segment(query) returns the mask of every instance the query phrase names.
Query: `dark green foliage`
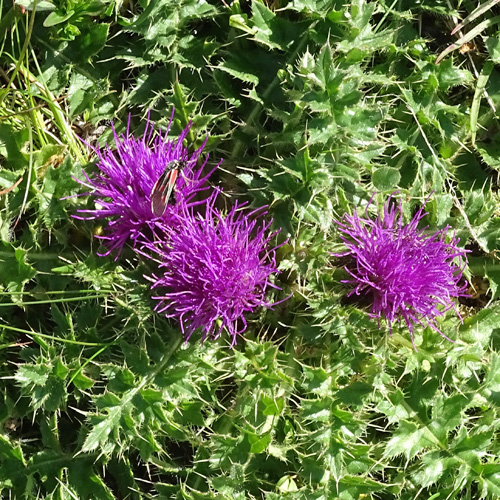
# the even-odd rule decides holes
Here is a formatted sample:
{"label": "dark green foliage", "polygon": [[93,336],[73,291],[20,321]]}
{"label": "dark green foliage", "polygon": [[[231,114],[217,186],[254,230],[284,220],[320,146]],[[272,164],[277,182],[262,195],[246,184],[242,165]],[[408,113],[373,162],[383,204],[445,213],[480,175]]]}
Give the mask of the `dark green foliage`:
{"label": "dark green foliage", "polygon": [[[204,499],[470,499],[499,498],[500,338],[500,215],[498,198],[500,77],[500,49],[493,4],[473,25],[490,18],[466,50],[452,50],[438,66],[435,59],[454,41],[452,16],[463,18],[475,10],[475,2],[355,0],[152,1],[26,0],[0,3],[1,70],[0,111],[0,255],[0,494],[7,498],[143,499],[147,498]],[[193,120],[188,143],[196,147],[208,132],[209,166],[224,160],[213,181],[233,200],[249,201],[252,207],[268,205],[281,245],[277,252],[281,273],[269,301],[288,300],[248,318],[250,326],[233,350],[225,337],[201,345],[197,333],[185,344],[178,326],[153,312],[147,265],[128,248],[118,259],[97,257],[102,222],[75,220],[70,215],[93,205],[75,179],[93,171],[92,155],[76,136],[93,146],[112,141],[108,119],[122,132],[130,112],[132,132],[142,133],[146,112],[164,128],[174,107],[173,136]],[[373,199],[372,212],[394,191],[399,191],[408,220],[428,196],[426,223],[434,230],[451,226],[470,250],[467,269],[471,296],[457,305],[464,319],[462,326],[451,314],[438,324],[454,344],[429,329],[415,331],[416,353],[404,328],[389,332],[369,317],[365,305],[348,298],[342,261],[331,254],[342,250],[332,221]]]}

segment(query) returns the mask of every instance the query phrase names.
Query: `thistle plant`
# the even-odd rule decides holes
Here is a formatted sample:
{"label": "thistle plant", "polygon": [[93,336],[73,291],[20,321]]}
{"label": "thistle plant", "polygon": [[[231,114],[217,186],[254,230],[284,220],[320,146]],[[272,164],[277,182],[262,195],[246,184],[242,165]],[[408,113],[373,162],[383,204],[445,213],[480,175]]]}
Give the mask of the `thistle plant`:
{"label": "thistle plant", "polygon": [[[139,499],[143,498],[252,499],[500,499],[500,360],[499,115],[487,102],[500,103],[498,2],[391,1],[315,2],[86,2],[2,2],[1,5],[0,161],[2,327],[0,331],[0,497],[9,498]],[[169,109],[174,103],[181,123],[194,122],[187,137],[173,122],[168,134],[149,121],[145,134],[135,132],[134,120],[109,132],[108,146],[95,148],[95,166],[83,178],[72,127],[112,119],[122,110]],[[359,330],[374,327],[374,318],[339,301],[329,266],[332,213],[337,213],[345,248],[345,288],[370,302],[369,312],[385,327],[416,333],[431,322],[457,343],[452,345],[430,328],[416,353],[409,342],[384,342]],[[413,194],[435,191],[432,214],[439,226],[425,229],[424,209],[416,215],[394,199],[378,213],[373,203],[352,216],[348,199],[369,199],[373,191],[388,193],[410,187]],[[226,193],[239,193],[255,207],[269,206],[269,215],[213,201],[200,168],[208,148],[226,161],[218,180]],[[104,227],[103,251],[129,253],[129,245],[152,258],[141,262],[97,258],[89,233],[66,219],[75,209],[75,193],[89,192],[79,216]],[[465,289],[461,278],[466,237],[474,250],[466,265],[478,293],[467,300],[467,317],[460,326],[452,310]],[[434,63],[449,42],[450,20],[472,12],[468,25],[440,65]],[[296,292],[285,311],[266,311],[281,293],[270,287],[284,283]],[[275,252],[269,218],[291,241]],[[211,136],[200,154],[196,152],[208,130]],[[442,314],[457,328],[452,336]],[[280,282],[274,275],[279,260]]]}
{"label": "thistle plant", "polygon": [[354,286],[349,295],[366,296],[371,302],[371,314],[379,323],[382,318],[386,319],[390,329],[395,322],[405,323],[409,329],[412,340],[415,325],[428,325],[449,340],[438,328],[436,319],[452,308],[460,318],[453,299],[462,296],[466,296],[467,283],[462,279],[466,250],[458,247],[459,240],[454,234],[447,240],[448,227],[433,233],[428,233],[426,227],[419,230],[418,225],[425,215],[424,206],[420,207],[408,224],[403,223],[402,201],[395,203],[392,197],[385,204],[381,213],[374,219],[369,216],[366,208],[364,218],[355,210],[352,216],[346,213],[341,220],[336,222],[347,250],[337,255],[349,259],[345,269],[352,278],[344,281]]}
{"label": "thistle plant", "polygon": [[269,288],[277,288],[270,279],[277,271],[274,248],[269,243],[276,234],[269,231],[272,221],[266,222],[261,217],[266,213],[261,209],[248,212],[237,204],[224,216],[215,206],[218,192],[216,192],[207,200],[203,214],[197,214],[187,204],[176,216],[176,223],[166,227],[163,241],[156,241],[146,246],[155,252],[160,265],[161,274],[152,276],[153,285],[160,293],[153,298],[159,302],[155,309],[159,313],[179,321],[184,335],[187,341],[196,329],[201,328],[203,341],[207,338],[217,339],[225,328],[232,338],[232,345],[236,344],[237,336],[245,331],[247,327],[245,316],[261,307],[272,307],[266,299],[266,293]]}
{"label": "thistle plant", "polygon": [[[100,172],[93,176],[89,176],[84,172],[85,181],[79,181],[91,190],[87,194],[93,195],[97,208],[90,210],[78,209],[84,216],[73,216],[82,219],[108,219],[104,234],[98,237],[103,240],[107,250],[103,255],[107,255],[115,250],[119,253],[128,240],[135,246],[138,240],[157,231],[159,227],[170,224],[175,217],[178,205],[194,203],[193,198],[211,174],[203,176],[203,169],[207,160],[198,168],[197,163],[209,136],[207,136],[200,147],[191,154],[183,144],[192,126],[191,121],[176,139],[168,139],[173,113],[166,131],[156,131],[153,123],[148,119],[142,138],[135,138],[130,132],[130,115],[125,134],[118,134],[112,124],[114,148],[107,144],[101,149],[93,148],[98,158],[97,165]],[[154,187],[170,162],[181,162],[184,167],[175,184],[175,203],[167,204],[165,211],[160,216],[153,211],[151,198]]]}

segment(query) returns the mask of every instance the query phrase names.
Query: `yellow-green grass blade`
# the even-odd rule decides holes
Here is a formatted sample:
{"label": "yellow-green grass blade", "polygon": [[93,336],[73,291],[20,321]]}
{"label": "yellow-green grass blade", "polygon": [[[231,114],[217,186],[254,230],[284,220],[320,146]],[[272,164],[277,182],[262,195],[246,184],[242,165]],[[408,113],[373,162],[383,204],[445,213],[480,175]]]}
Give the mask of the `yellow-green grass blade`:
{"label": "yellow-green grass blade", "polygon": [[494,25],[500,22],[500,16],[497,16],[486,20],[482,22],[444,50],[441,53],[436,60],[436,64],[438,64],[450,53],[459,48],[466,43],[470,41],[483,31],[489,27]]}
{"label": "yellow-green grass blade", "polygon": [[489,0],[481,5],[480,5],[460,23],[457,25],[451,33],[452,35],[474,20],[488,10],[494,5],[500,1],[500,0]]}
{"label": "yellow-green grass blade", "polygon": [[477,80],[475,92],[471,106],[470,113],[470,118],[471,140],[473,146],[474,146],[476,137],[477,129],[477,122],[480,106],[482,96],[489,78],[492,72],[495,64],[491,61],[486,61]]}

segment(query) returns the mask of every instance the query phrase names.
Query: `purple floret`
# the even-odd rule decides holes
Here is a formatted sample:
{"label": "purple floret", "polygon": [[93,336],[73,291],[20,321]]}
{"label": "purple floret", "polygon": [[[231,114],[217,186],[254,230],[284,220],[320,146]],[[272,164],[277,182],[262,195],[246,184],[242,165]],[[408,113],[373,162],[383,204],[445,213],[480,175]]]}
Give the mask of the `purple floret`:
{"label": "purple floret", "polygon": [[353,215],[345,214],[341,222],[336,222],[342,234],[341,238],[347,248],[347,252],[337,255],[347,258],[350,263],[344,267],[352,278],[344,281],[355,286],[349,295],[367,296],[371,302],[371,316],[379,320],[385,317],[391,330],[394,322],[405,322],[409,329],[412,340],[415,324],[429,326],[447,338],[439,329],[436,323],[436,318],[453,308],[460,318],[453,299],[462,296],[467,296],[467,282],[461,277],[466,263],[466,250],[458,247],[459,240],[454,234],[447,240],[448,227],[431,234],[427,233],[426,228],[418,229],[418,224],[426,214],[423,205],[408,224],[403,225],[401,200],[395,204],[392,196],[384,206],[383,212],[375,219],[371,219],[365,210],[365,217],[360,217],[355,209]]}
{"label": "purple floret", "polygon": [[[119,253],[129,239],[134,247],[140,239],[149,238],[162,226],[171,224],[181,206],[196,204],[193,200],[196,193],[203,189],[203,185],[212,172],[205,176],[201,175],[206,161],[198,168],[197,162],[209,136],[200,147],[191,154],[183,144],[191,128],[191,123],[184,129],[178,138],[168,140],[167,136],[173,119],[173,114],[166,131],[155,134],[154,124],[148,120],[145,131],[142,138],[135,138],[130,132],[130,117],[125,134],[117,134],[113,126],[114,148],[106,145],[101,149],[93,149],[98,157],[97,166],[100,172],[90,178],[84,171],[85,181],[78,181],[90,189],[89,194],[95,197],[96,208],[92,210],[77,210],[85,216],[74,216],[81,219],[109,219],[103,236],[99,236],[104,242],[107,249],[105,256],[115,250]],[[154,185],[164,171],[167,164],[173,160],[185,161],[186,165],[179,174],[175,187],[175,203],[169,204],[163,215],[159,217],[154,214],[151,207],[151,193]]]}
{"label": "purple floret", "polygon": [[262,210],[250,212],[244,211],[236,205],[225,216],[215,207],[216,193],[207,201],[204,213],[196,215],[187,207],[179,217],[176,229],[169,227],[163,243],[156,242],[147,246],[158,254],[162,275],[152,277],[153,288],[161,289],[163,293],[153,298],[159,301],[155,309],[169,318],[175,318],[180,322],[182,331],[187,341],[196,329],[201,328],[203,341],[207,337],[217,339],[225,327],[229,333],[234,346],[238,335],[244,332],[247,326],[245,314],[254,312],[257,308],[273,306],[264,298],[269,287],[278,288],[270,282],[270,276],[277,272],[275,253],[276,247],[270,247],[269,243],[276,233],[269,233],[270,222],[263,222],[257,214],[263,215]]}

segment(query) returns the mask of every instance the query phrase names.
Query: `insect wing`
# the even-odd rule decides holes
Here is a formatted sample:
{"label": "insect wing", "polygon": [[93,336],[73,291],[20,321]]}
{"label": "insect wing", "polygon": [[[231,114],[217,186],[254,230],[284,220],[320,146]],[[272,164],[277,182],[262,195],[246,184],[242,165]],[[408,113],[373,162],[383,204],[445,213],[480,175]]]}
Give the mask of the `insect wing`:
{"label": "insect wing", "polygon": [[182,166],[181,162],[175,161],[170,161],[166,166],[163,172],[154,185],[151,192],[151,210],[155,216],[160,217],[165,213],[168,203],[173,191],[178,175],[179,170]]}

